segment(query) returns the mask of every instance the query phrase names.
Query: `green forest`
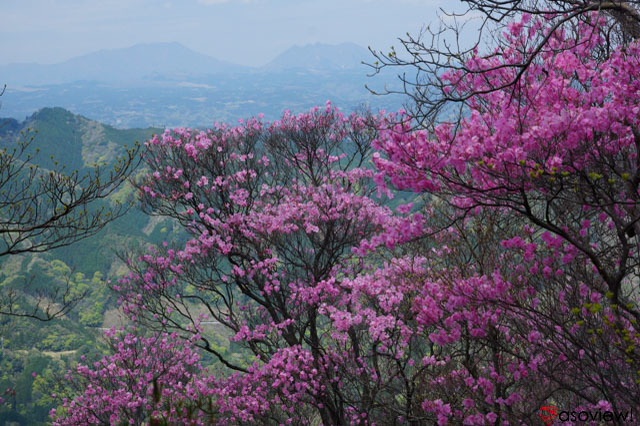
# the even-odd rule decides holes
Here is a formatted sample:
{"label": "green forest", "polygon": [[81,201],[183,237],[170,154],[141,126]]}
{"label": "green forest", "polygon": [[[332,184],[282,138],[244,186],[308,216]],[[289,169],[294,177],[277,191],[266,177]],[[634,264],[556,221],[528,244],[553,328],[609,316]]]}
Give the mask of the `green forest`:
{"label": "green forest", "polygon": [[[50,396],[68,369],[72,368],[82,355],[97,359],[102,353],[101,337],[104,329],[118,324],[122,321],[117,308],[117,298],[108,289],[107,278],[123,273],[124,267],[117,257],[117,250],[128,246],[160,242],[168,238],[178,238],[170,223],[154,222],[135,207],[125,215],[112,223],[93,237],[82,240],[72,245],[37,254],[27,253],[0,258],[0,284],[2,299],[0,306],[6,309],[7,294],[16,293],[15,308],[19,313],[33,312],[42,290],[63,292],[68,290],[71,295],[85,295],[67,314],[45,323],[31,318],[0,314],[0,334],[2,341],[2,350],[0,354],[0,392],[8,403],[0,405],[0,424],[13,421],[23,424],[44,424],[48,422],[48,411],[58,404]],[[124,145],[146,140],[160,129],[117,129],[73,114],[61,108],[44,108],[22,122],[11,119],[0,119],[0,148],[11,147],[29,134],[37,136],[29,150],[34,162],[44,169],[53,168],[58,160],[68,168],[86,172],[94,163],[105,162],[111,163],[122,152]],[[108,204],[113,199],[131,197],[132,189],[125,185],[103,202]]]}

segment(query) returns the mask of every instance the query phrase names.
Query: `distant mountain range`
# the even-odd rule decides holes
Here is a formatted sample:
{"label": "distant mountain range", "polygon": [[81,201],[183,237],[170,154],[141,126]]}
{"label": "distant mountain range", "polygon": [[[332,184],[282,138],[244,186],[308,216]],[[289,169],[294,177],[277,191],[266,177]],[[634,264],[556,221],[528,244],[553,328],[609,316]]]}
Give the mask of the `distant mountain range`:
{"label": "distant mountain range", "polygon": [[364,84],[380,89],[396,81],[394,72],[388,72],[373,78],[366,77],[372,70],[361,63],[373,59],[367,49],[351,43],[334,45],[318,44],[292,47],[261,67],[248,67],[230,63],[193,51],[178,43],[140,44],[122,49],[103,50],[74,58],[58,64],[13,64],[0,66],[0,84],[7,84],[7,90],[2,98],[1,115],[22,119],[43,107],[61,106],[71,111],[117,127],[178,126],[207,126],[216,121],[227,121],[263,113],[270,119],[278,118],[284,109],[301,111],[330,100],[343,109],[350,110],[364,104],[373,109],[395,109],[401,105],[402,97],[373,97]]}
{"label": "distant mountain range", "polygon": [[161,79],[191,78],[204,76],[303,69],[329,71],[334,70],[355,69],[361,66],[361,62],[371,56],[367,49],[352,43],[345,43],[336,45],[318,44],[303,46],[295,46],[287,50],[262,67],[247,67],[220,60],[194,51],[178,43],[166,43],[141,44],[126,48],[102,50],[77,57],[55,64],[12,64],[0,66],[0,77],[8,86],[19,87],[27,85],[46,85],[72,83],[81,81],[116,82],[127,85],[148,83]]}
{"label": "distant mountain range", "polygon": [[8,86],[63,84],[79,81],[88,81],[132,83],[142,83],[159,75],[202,75],[235,72],[244,67],[216,59],[193,51],[178,43],[160,43],[156,44],[141,44],[127,48],[103,50],[70,59],[59,64],[13,64],[0,66],[0,74]]}

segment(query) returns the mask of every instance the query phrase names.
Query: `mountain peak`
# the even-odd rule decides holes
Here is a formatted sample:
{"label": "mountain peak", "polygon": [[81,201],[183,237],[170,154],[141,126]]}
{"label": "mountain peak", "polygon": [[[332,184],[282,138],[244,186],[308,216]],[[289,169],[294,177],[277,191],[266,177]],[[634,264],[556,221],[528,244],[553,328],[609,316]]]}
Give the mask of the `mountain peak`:
{"label": "mountain peak", "polygon": [[362,61],[367,59],[370,55],[368,50],[354,43],[349,42],[334,44],[317,43],[300,46],[296,45],[288,49],[279,55],[262,68],[272,71],[282,71],[290,69],[303,68],[307,69],[328,71],[333,70],[352,70],[360,67]]}
{"label": "mountain peak", "polygon": [[27,118],[28,121],[32,121],[36,120],[43,121],[50,121],[55,122],[64,119],[64,120],[75,119],[76,117],[84,119],[84,117],[76,115],[64,108],[60,107],[43,107],[34,112],[31,116]]}
{"label": "mountain peak", "polygon": [[127,83],[144,81],[152,75],[172,76],[185,74],[198,75],[205,75],[237,72],[243,67],[214,58],[194,51],[177,42],[137,44],[129,47],[101,50],[73,58],[61,63],[46,65],[25,65],[13,64],[0,67],[0,72],[9,86],[38,85],[71,83],[78,81],[93,81]]}
{"label": "mountain peak", "polygon": [[[91,169],[94,163],[106,161],[111,162],[123,153],[123,145],[146,139],[162,129],[116,129],[72,112],[60,107],[46,107],[38,110],[21,122],[11,119],[0,118],[0,147],[9,145],[21,140],[20,129],[35,137],[28,150],[35,162],[46,169],[55,169],[55,161],[59,161],[67,166],[68,171],[87,167]],[[26,129],[38,130],[38,135]],[[40,152],[35,151],[38,147]]]}

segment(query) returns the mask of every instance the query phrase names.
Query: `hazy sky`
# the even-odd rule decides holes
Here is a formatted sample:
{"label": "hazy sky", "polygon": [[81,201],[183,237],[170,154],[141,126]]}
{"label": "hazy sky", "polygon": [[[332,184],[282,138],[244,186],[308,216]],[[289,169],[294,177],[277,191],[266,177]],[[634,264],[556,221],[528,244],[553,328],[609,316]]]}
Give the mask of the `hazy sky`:
{"label": "hazy sky", "polygon": [[1,0],[0,5],[0,64],[23,62],[54,63],[100,49],[128,47],[140,43],[177,41],[194,50],[225,60],[245,65],[262,65],[291,46],[319,42],[335,44],[347,41],[385,51],[407,32],[417,33],[423,25],[436,20],[439,5],[451,5],[452,1],[438,0]]}

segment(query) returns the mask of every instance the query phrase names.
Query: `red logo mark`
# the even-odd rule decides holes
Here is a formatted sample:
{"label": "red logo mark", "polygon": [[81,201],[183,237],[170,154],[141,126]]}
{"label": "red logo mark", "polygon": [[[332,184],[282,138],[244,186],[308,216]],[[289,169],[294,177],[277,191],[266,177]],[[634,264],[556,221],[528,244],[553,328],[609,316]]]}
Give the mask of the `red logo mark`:
{"label": "red logo mark", "polygon": [[538,412],[539,415],[542,419],[547,425],[551,425],[555,419],[557,415],[557,411],[555,407],[541,407]]}

